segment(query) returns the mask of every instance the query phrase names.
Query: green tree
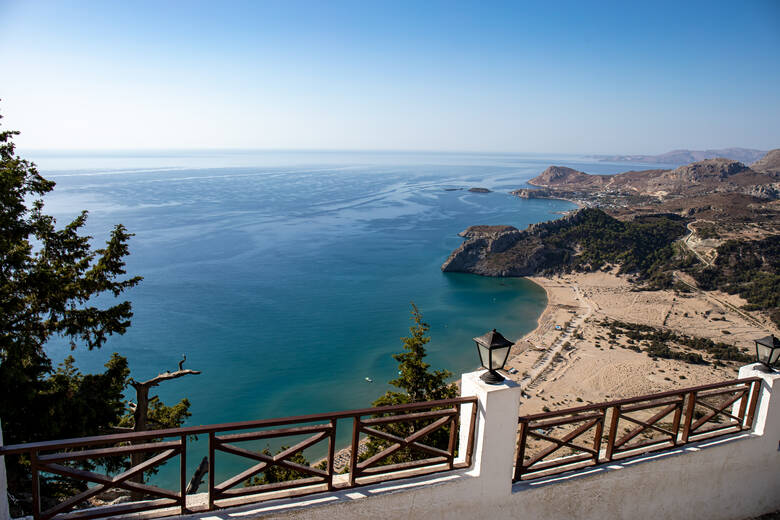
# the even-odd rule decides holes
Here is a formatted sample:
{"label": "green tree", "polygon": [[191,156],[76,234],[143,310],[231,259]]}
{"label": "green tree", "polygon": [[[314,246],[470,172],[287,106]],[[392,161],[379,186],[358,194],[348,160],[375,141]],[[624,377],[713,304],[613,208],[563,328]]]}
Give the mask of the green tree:
{"label": "green tree", "polygon": [[430,365],[424,361],[426,354],[425,345],[430,342],[430,338],[427,334],[430,327],[424,320],[416,305],[412,303],[412,316],[413,324],[410,328],[410,336],[402,338],[404,352],[393,354],[393,358],[399,363],[399,376],[389,383],[403,391],[389,391],[372,403],[373,406],[384,406],[450,398],[458,395],[455,385],[446,383],[453,374],[446,370],[437,370],[430,372]]}
{"label": "green tree", "polygon": [[[110,336],[125,333],[133,316],[130,301],[115,301],[126,290],[138,284],[142,277],[126,277],[125,259],[129,253],[128,242],[132,235],[120,224],[113,228],[104,247],[95,249],[90,244],[92,237],[81,233],[88,219],[85,210],[59,230],[54,217],[45,214],[42,197],[54,189],[55,183],[42,177],[34,164],[16,155],[13,139],[19,132],[3,130],[0,134],[0,418],[5,442],[9,444],[94,435],[114,432],[126,413],[123,392],[130,380],[127,359],[117,354],[113,355],[99,374],[81,374],[70,355],[55,369],[45,350],[46,343],[55,336],[66,339],[74,351],[80,343],[90,349],[102,347]],[[178,426],[187,418],[189,403],[185,400],[171,408],[155,400],[149,412],[152,420],[166,426]],[[11,458],[6,461],[11,488],[23,489],[29,477],[24,458]],[[110,471],[127,464],[119,461],[98,461]],[[43,483],[43,494],[56,495],[53,480]],[[94,467],[85,461],[78,464],[83,467]]]}
{"label": "green tree", "polygon": [[[446,370],[438,370],[430,371],[430,365],[424,361],[426,354],[425,345],[431,341],[427,334],[430,327],[423,321],[423,317],[416,305],[412,303],[412,318],[413,324],[410,328],[410,336],[401,338],[405,351],[392,356],[398,362],[399,376],[389,382],[401,391],[389,390],[371,404],[376,407],[445,399],[457,397],[457,386],[446,382],[453,374]],[[399,437],[406,437],[431,423],[432,419],[387,424],[375,428]],[[414,449],[402,448],[382,460],[381,464],[389,464],[427,458],[432,455]],[[420,441],[440,449],[447,449],[449,440],[449,427],[444,427],[433,431]],[[392,443],[386,440],[370,437],[363,458],[367,458],[389,447]]]}
{"label": "green tree", "polygon": [[[109,384],[95,384],[92,376],[79,376],[70,360],[56,373],[43,347],[51,337],[60,336],[70,341],[71,349],[81,342],[91,349],[101,347],[110,335],[124,333],[130,324],[131,304],[125,301],[101,308],[95,303],[95,297],[107,294],[116,297],[140,281],[140,276],[126,278],[124,258],[129,254],[127,243],[131,236],[121,224],[114,227],[104,248],[92,249],[89,242],[92,237],[79,234],[87,219],[87,213],[83,212],[61,229],[56,229],[54,218],[43,213],[42,196],[54,189],[54,183],[41,177],[34,164],[15,155],[13,136],[19,132],[3,131],[0,135],[0,396],[0,412],[6,441],[10,443],[42,440],[57,435],[75,436],[96,433],[116,422],[123,411],[117,390],[126,377],[126,363],[116,356],[109,363],[103,377],[110,380]],[[82,396],[94,403],[104,403],[92,412],[69,398],[74,396]],[[72,416],[76,410],[86,413],[88,420]]]}

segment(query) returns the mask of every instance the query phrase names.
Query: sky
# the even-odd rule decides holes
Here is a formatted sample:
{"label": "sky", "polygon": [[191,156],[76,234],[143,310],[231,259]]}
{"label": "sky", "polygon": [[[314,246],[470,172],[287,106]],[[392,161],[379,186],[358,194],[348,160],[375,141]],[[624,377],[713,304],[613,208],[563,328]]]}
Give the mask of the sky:
{"label": "sky", "polygon": [[570,2],[343,1],[283,2],[70,1],[0,0],[0,112],[4,128],[22,131],[16,141],[21,149],[107,150],[236,148],[241,149],[409,150],[539,153],[660,153],[676,148],[702,149],[738,146],[762,149],[780,148],[780,1]]}

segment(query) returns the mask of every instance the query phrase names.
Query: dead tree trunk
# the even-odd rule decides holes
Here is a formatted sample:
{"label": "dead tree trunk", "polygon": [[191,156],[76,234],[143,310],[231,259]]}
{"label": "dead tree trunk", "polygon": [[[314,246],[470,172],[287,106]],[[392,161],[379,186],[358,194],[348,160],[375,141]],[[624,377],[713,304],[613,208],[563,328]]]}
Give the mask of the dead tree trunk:
{"label": "dead tree trunk", "polygon": [[[192,374],[196,375],[202,372],[188,369],[183,369],[183,364],[187,357],[185,356],[179,363],[179,369],[173,372],[166,371],[147,381],[140,382],[130,379],[130,385],[136,390],[136,403],[133,411],[134,421],[133,431],[138,432],[149,431],[149,419],[148,415],[149,403],[149,390],[162,382]],[[144,453],[133,453],[131,456],[131,462],[132,466],[136,466],[142,463],[146,458]],[[143,483],[143,473],[134,476],[129,480],[139,483]],[[132,492],[131,496],[133,500],[142,500],[141,492]],[[138,443],[143,443],[148,441],[141,441]]]}
{"label": "dead tree trunk", "polygon": [[186,489],[186,494],[188,495],[197,493],[200,486],[203,482],[203,477],[208,473],[209,469],[209,464],[208,457],[203,457],[203,458],[200,464],[193,475]]}

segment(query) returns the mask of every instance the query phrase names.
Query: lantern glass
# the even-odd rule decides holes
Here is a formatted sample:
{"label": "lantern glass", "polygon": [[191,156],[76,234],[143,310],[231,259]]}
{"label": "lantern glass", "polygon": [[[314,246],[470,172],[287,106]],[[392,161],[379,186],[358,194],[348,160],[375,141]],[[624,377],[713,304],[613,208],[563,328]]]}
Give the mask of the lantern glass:
{"label": "lantern glass", "polygon": [[[768,365],[772,364],[771,360],[773,352],[773,349],[768,346],[758,342],[756,342],[757,357],[758,361],[764,364]],[[780,352],[780,350],[777,351]]]}
{"label": "lantern glass", "polygon": [[477,345],[481,363],[484,368],[490,368],[490,362],[491,358],[490,353],[490,349],[486,346],[478,343]]}
{"label": "lantern glass", "polygon": [[780,359],[780,348],[774,348],[773,350],[772,348],[772,352],[770,355],[770,360],[768,364],[773,366],[773,365],[777,364]]}
{"label": "lantern glass", "polygon": [[490,369],[495,370],[502,369],[506,362],[511,346],[501,347],[493,349],[492,356],[492,363]]}

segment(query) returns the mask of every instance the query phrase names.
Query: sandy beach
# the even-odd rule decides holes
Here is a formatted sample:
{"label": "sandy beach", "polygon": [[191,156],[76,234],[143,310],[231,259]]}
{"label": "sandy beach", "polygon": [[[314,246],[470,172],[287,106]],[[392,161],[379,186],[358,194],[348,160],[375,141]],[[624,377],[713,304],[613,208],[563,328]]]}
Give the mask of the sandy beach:
{"label": "sandy beach", "polygon": [[[735,345],[750,356],[754,350],[753,339],[780,332],[770,321],[759,313],[747,313],[739,308],[745,303],[738,296],[717,292],[636,291],[627,279],[613,272],[580,273],[551,277],[534,277],[528,278],[543,287],[547,294],[549,304],[539,319],[537,328],[519,340],[512,349],[506,366],[511,378],[519,382],[525,393],[520,413],[532,413],[670,390],[736,378],[741,362],[731,361],[718,362],[702,352],[707,364],[693,364],[674,359],[652,358],[646,353],[632,350],[626,337],[609,338],[610,329],[601,323],[607,320],[646,325],[687,335]],[[683,348],[684,352],[701,352]]]}

